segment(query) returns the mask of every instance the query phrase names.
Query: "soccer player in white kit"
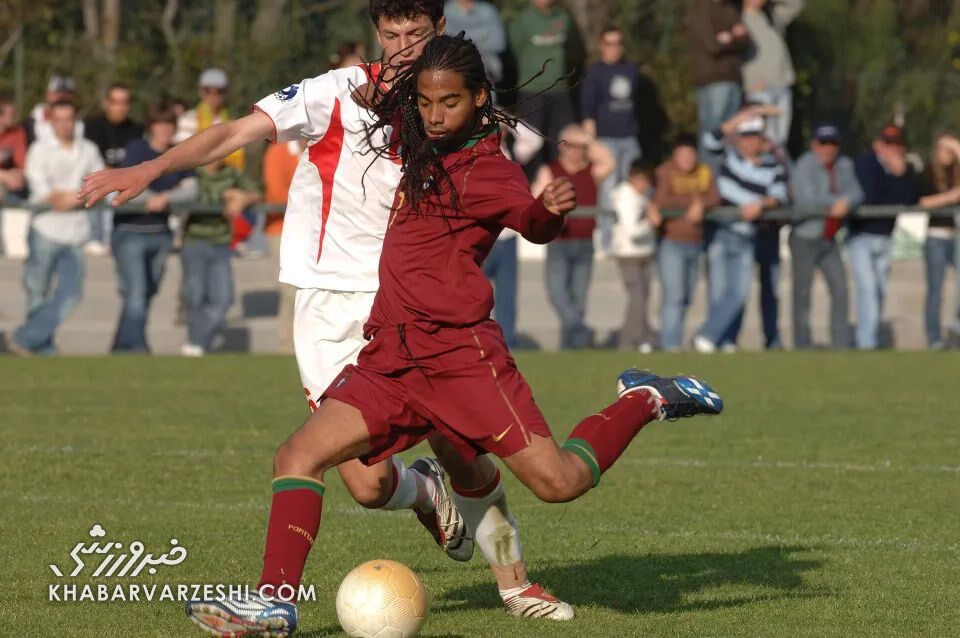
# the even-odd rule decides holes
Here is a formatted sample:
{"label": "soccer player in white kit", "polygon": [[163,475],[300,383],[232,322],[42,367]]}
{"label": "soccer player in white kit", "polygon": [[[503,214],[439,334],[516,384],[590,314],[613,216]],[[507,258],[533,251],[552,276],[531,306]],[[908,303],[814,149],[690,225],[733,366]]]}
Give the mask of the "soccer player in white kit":
{"label": "soccer player in white kit", "polygon": [[[296,357],[307,400],[313,410],[327,388],[347,363],[354,363],[365,342],[362,331],[377,291],[379,257],[400,174],[400,161],[371,153],[365,130],[372,116],[362,105],[378,84],[388,85],[397,71],[415,62],[427,40],[444,31],[443,0],[371,0],[370,11],[383,52],[381,63],[331,71],[290,86],[260,100],[249,116],[211,127],[186,140],[157,159],[138,166],[92,174],[78,195],[89,205],[114,191],[113,205],[120,205],[144,190],[160,174],[207,164],[260,139],[308,141],[291,185],[281,241],[280,280],[296,287],[294,338]],[[516,521],[509,511],[497,466],[484,455],[467,465],[442,437],[429,438],[439,460],[420,459],[408,468],[396,457],[369,467],[356,460],[337,467],[352,497],[364,507],[393,510],[410,509],[454,560],[470,560],[475,540],[495,574],[507,612],[517,616],[563,620],[573,618],[573,609],[528,580]],[[189,610],[194,621],[223,635],[256,635],[260,632],[293,631],[297,613],[269,601],[245,599],[241,601],[203,602]],[[296,490],[323,492],[322,484],[302,486],[279,478],[274,481],[274,503]],[[304,536],[298,532],[269,529],[268,533],[291,533],[291,548]],[[446,489],[442,466],[451,477],[452,494]],[[304,562],[313,541],[300,548]]]}

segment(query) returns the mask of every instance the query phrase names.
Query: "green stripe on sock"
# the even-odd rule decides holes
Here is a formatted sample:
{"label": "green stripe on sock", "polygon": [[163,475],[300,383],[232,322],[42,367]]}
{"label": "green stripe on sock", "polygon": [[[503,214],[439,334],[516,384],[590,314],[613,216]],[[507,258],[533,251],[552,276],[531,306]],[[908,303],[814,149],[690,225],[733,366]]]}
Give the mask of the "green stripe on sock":
{"label": "green stripe on sock", "polygon": [[323,484],[311,479],[290,477],[282,477],[275,479],[272,483],[272,493],[301,489],[308,489],[313,491],[322,497],[326,489]]}
{"label": "green stripe on sock", "polygon": [[602,476],[601,470],[597,461],[597,456],[591,445],[587,441],[580,439],[569,439],[563,446],[563,448],[576,455],[584,461],[590,470],[593,477],[593,484],[595,488],[598,485]]}

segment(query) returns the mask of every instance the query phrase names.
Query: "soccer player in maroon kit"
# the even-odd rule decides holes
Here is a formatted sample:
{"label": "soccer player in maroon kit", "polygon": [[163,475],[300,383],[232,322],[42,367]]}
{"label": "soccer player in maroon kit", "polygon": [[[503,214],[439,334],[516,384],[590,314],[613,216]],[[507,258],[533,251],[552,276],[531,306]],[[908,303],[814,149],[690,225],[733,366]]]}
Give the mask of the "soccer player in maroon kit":
{"label": "soccer player in maroon kit", "polygon": [[[535,200],[520,167],[501,154],[499,127],[508,118],[492,107],[489,83],[476,46],[461,37],[439,36],[427,44],[420,59],[371,105],[377,117],[368,130],[371,139],[390,139],[383,130],[399,123],[404,177],[398,190],[380,261],[380,285],[365,332],[370,340],[355,365],[347,366],[327,391],[315,414],[277,450],[274,481],[288,481],[302,488],[274,492],[260,586],[299,586],[306,558],[319,529],[324,472],[357,457],[368,465],[414,446],[432,432],[442,433],[465,460],[493,452],[537,496],[547,502],[570,502],[594,487],[639,431],[651,421],[720,413],[724,403],[708,386],[691,377],[663,378],[645,371],[629,370],[619,376],[617,402],[581,422],[563,446],[557,444],[506,346],[499,325],[491,319],[492,291],[481,265],[504,226],[532,241],[545,244],[558,234],[575,203],[575,191],[567,178],[557,179]],[[232,607],[232,627],[242,626],[243,619],[284,636],[296,626],[296,611],[290,603]]]}

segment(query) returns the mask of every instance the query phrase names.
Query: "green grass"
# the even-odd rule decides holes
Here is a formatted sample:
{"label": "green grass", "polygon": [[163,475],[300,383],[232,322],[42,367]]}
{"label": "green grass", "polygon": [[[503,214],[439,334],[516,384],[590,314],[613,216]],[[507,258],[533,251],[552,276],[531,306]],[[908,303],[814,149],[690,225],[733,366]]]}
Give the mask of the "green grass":
{"label": "green grass", "polygon": [[[337,479],[330,477],[320,537],[307,567],[306,582],[316,585],[319,601],[302,607],[302,636],[337,635],[333,598],[340,579],[359,562],[380,557],[402,561],[420,573],[433,599],[425,636],[952,636],[960,632],[960,359],[950,354],[784,355],[649,358],[656,370],[697,372],[723,392],[728,406],[724,417],[653,425],[642,433],[596,491],[569,506],[542,505],[510,477],[507,492],[522,526],[525,551],[533,576],[577,607],[578,618],[566,626],[509,619],[503,614],[490,576],[479,556],[467,566],[448,562],[406,513],[366,512],[351,502]],[[114,541],[142,540],[150,552],[161,552],[175,536],[190,553],[183,563],[134,580],[141,583],[245,583],[258,576],[266,520],[273,449],[305,416],[295,368],[291,359],[223,356],[199,360],[125,358],[57,360],[0,360],[0,476],[3,485],[0,521],[8,575],[0,588],[0,623],[6,636],[200,636],[187,622],[180,603],[48,603],[47,585],[58,582],[46,565],[72,568],[69,552],[99,522]],[[544,355],[523,355],[519,361],[558,437],[565,437],[577,420],[608,402],[616,373],[631,361],[612,354]],[[115,582],[92,579],[88,569],[75,583]]]}

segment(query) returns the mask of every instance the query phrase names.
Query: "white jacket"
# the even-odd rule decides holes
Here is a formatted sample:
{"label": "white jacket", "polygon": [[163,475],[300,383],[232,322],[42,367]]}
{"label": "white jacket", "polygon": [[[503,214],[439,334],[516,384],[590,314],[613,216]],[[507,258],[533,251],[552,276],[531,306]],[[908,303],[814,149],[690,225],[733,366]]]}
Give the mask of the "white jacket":
{"label": "white jacket", "polygon": [[654,254],[656,246],[656,230],[646,217],[646,209],[650,202],[647,196],[639,192],[628,182],[622,182],[611,192],[611,200],[616,216],[612,237],[611,253],[615,258],[648,257]]}

